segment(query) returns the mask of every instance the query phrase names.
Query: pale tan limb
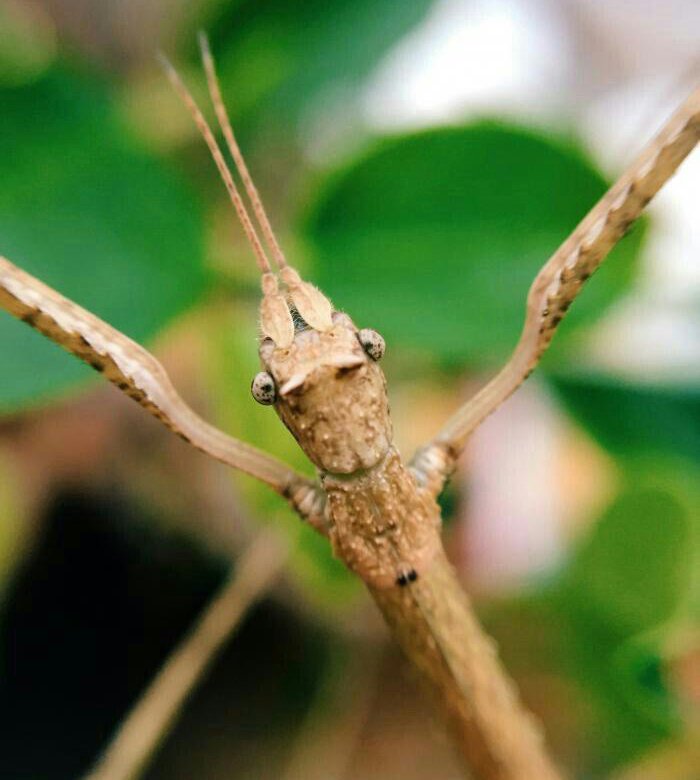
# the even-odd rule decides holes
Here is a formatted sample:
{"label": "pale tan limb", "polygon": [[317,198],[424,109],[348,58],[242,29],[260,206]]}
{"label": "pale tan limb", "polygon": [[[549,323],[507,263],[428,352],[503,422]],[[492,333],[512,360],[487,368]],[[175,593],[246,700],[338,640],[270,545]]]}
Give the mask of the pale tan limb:
{"label": "pale tan limb", "polygon": [[316,522],[322,511],[322,498],[315,483],[260,450],[225,434],[207,423],[194,412],[177,393],[162,365],[145,349],[95,316],[0,256],[0,306],[92,366],[182,438],[209,455],[266,483],[291,501],[302,515]]}
{"label": "pale tan limb", "polygon": [[144,772],[163,740],[174,724],[181,709],[190,695],[250,607],[270,586],[280,573],[288,556],[289,548],[268,532],[258,537],[242,557],[235,571],[207,607],[189,633],[170,656],[122,724],[96,766],[84,780],[131,780],[140,776]]}
{"label": "pale tan limb", "polygon": [[[520,386],[536,366],[568,309],[588,279],[686,157],[700,140],[700,87],[692,93],[618,181],[595,206],[539,272],[529,291],[525,323],[520,339],[507,364],[480,392],[461,407],[446,423],[432,442],[421,450],[414,463],[424,481],[441,486],[473,430]],[[430,461],[445,461],[443,474],[430,473]]]}

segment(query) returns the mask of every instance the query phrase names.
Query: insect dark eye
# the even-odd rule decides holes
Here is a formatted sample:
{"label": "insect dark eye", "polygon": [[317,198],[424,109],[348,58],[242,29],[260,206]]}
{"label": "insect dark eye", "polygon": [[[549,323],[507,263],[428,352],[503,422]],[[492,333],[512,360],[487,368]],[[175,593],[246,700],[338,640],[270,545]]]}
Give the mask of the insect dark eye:
{"label": "insect dark eye", "polygon": [[358,331],[358,338],[364,350],[373,360],[378,361],[384,356],[386,346],[384,338],[376,331],[372,329],[366,328]]}
{"label": "insect dark eye", "polygon": [[276,390],[273,377],[267,372],[258,372],[254,378],[251,385],[251,392],[254,399],[259,403],[263,405],[270,405],[274,403],[276,399]]}

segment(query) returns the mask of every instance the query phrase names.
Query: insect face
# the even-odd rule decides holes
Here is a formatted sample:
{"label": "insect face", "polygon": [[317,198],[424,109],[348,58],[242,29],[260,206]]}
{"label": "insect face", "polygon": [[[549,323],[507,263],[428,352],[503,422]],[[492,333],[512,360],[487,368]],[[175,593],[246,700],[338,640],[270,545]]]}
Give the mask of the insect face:
{"label": "insect face", "polygon": [[376,362],[369,357],[358,336],[358,330],[348,315],[336,312],[332,318],[332,327],[323,332],[306,326],[296,331],[291,346],[280,348],[270,339],[264,339],[259,350],[263,367],[272,375],[278,389],[277,412],[311,460],[322,470],[337,474],[347,474],[372,467],[382,460],[390,445],[392,436],[384,375]]}

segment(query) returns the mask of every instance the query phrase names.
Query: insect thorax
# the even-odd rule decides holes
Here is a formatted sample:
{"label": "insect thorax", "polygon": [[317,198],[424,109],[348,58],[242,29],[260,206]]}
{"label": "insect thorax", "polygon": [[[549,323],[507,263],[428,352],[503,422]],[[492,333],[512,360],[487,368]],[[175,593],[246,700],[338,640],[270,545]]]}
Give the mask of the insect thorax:
{"label": "insect thorax", "polygon": [[327,508],[331,524],[330,537],[336,554],[369,585],[376,588],[404,585],[420,576],[428,567],[439,547],[440,509],[431,494],[419,486],[395,449],[391,447],[382,462],[361,476],[349,478],[326,474],[321,479],[328,498]]}

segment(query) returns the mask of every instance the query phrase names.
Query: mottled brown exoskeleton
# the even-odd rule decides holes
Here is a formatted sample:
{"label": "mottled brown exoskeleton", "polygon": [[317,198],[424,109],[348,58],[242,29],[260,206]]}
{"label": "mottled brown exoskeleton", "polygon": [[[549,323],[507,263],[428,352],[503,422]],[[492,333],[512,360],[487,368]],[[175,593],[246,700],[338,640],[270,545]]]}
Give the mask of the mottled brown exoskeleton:
{"label": "mottled brown exoskeleton", "polygon": [[276,386],[275,408],[282,420],[317,468],[326,500],[323,523],[337,555],[367,583],[378,588],[405,585],[423,571],[439,548],[439,511],[433,494],[419,483],[402,461],[392,442],[392,428],[384,375],[377,361],[379,353],[371,348],[378,341],[365,331],[361,334],[347,314],[334,312],[318,330],[301,322],[289,346],[275,344],[272,338],[265,338],[260,347],[261,362]]}
{"label": "mottled brown exoskeleton", "polygon": [[288,265],[276,239],[238,147],[225,111],[206,40],[202,38],[202,53],[212,100],[224,135],[275,268],[275,272],[209,126],[174,69],[165,62],[168,75],[193,116],[213,156],[256,257],[262,274],[260,373],[253,380],[251,391],[258,402],[271,405],[318,470],[318,480],[307,479],[258,449],[230,437],[198,417],[177,394],[159,362],[141,346],[0,257],[0,305],[93,366],[184,439],[206,453],[265,482],[291,502],[301,517],[330,539],[336,555],[363,579],[403,648],[447,713],[474,777],[504,780],[552,780],[561,776],[543,749],[540,734],[520,705],[445,556],[440,537],[440,513],[436,499],[473,429],[523,382],[536,365],[573,300],[603,259],[698,142],[700,135],[700,90],[695,91],[539,272],[529,292],[524,330],[511,358],[499,374],[447,421],[441,430],[406,464],[393,445],[385,378],[379,364],[385,345],[380,335],[364,326],[359,329],[347,314],[334,310],[327,298]]}

